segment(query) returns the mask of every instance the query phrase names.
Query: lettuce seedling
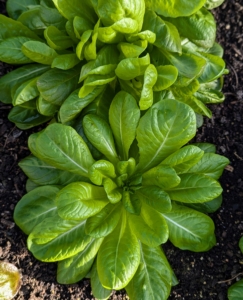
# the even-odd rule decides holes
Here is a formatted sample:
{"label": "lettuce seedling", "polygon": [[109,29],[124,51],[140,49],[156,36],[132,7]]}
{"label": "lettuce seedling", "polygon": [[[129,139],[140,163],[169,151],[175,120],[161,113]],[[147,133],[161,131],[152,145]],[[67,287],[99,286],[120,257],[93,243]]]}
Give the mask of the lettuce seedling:
{"label": "lettuce seedling", "polygon": [[220,206],[222,189],[218,180],[224,168],[228,163],[228,159],[212,152],[215,148],[208,144],[186,145],[196,134],[196,119],[194,111],[187,105],[173,99],[164,99],[152,105],[143,115],[134,97],[123,91],[119,91],[111,102],[108,114],[108,121],[96,114],[86,114],[82,123],[77,124],[78,133],[73,127],[57,123],[52,124],[42,131],[30,136],[29,145],[32,155],[21,161],[20,166],[29,178],[28,192],[15,207],[14,218],[18,226],[28,235],[28,248],[38,260],[49,262],[58,261],[57,280],[61,283],[68,284],[76,282],[85,277],[90,277],[94,296],[99,299],[107,299],[113,289],[118,290],[125,287],[130,299],[151,299],[158,295],[163,299],[167,299],[170,293],[171,286],[175,279],[173,272],[161,247],[168,239],[177,247],[197,252],[209,250],[215,244],[214,225],[210,217],[200,211],[212,212]]}
{"label": "lettuce seedling", "polygon": [[189,105],[198,115],[211,117],[211,112],[206,105],[212,103],[220,103],[225,99],[221,92],[222,84],[222,75],[227,73],[222,56],[224,50],[215,42],[216,26],[213,16],[208,9],[218,6],[223,1],[202,0],[188,1],[184,0],[162,1],[141,0],[121,1],[85,0],[81,2],[76,0],[29,0],[20,5],[14,0],[7,0],[8,17],[0,15],[0,60],[7,63],[22,66],[0,78],[1,102],[12,103],[14,107],[9,114],[9,119],[22,129],[26,129],[53,119],[66,125],[78,117],[84,108],[94,101],[99,101],[110,93],[111,100],[118,91],[129,92],[136,100],[141,110],[146,110],[162,98],[176,99]]}

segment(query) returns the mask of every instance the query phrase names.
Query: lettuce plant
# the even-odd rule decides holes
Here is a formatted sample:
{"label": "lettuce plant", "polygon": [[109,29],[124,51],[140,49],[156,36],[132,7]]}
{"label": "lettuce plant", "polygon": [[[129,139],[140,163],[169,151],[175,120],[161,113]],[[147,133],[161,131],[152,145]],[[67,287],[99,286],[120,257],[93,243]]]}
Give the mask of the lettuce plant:
{"label": "lettuce plant", "polygon": [[111,100],[118,91],[129,92],[136,100],[141,110],[146,110],[162,98],[176,99],[189,105],[200,116],[212,116],[206,104],[223,102],[224,97],[221,92],[222,84],[222,75],[227,72],[222,56],[222,48],[215,42],[216,26],[213,16],[208,10],[220,5],[223,1],[203,0],[188,1],[184,0],[136,0],[126,1],[82,0],[26,0],[20,4],[13,0],[7,0],[8,17],[0,15],[0,60],[7,63],[21,66],[0,79],[1,102],[12,103],[14,107],[8,117],[21,129],[29,128],[52,119],[65,124],[77,118],[84,108],[107,98]]}
{"label": "lettuce plant", "polygon": [[[228,290],[228,299],[231,300],[240,300],[242,298],[243,290],[243,279],[240,280],[231,286]],[[243,254],[243,237],[241,237],[239,244],[240,249]]]}
{"label": "lettuce plant", "polygon": [[112,100],[107,117],[109,122],[96,114],[89,113],[77,123],[75,128],[59,123],[53,123],[41,132],[31,135],[29,139],[29,147],[32,154],[20,162],[20,166],[29,178],[28,192],[17,205],[14,214],[15,223],[28,235],[28,248],[37,259],[47,262],[58,262],[57,277],[58,282],[68,284],[76,282],[85,277],[90,277],[94,296],[98,299],[107,299],[113,289],[118,290],[125,287],[130,299],[155,299],[159,294],[159,299],[167,299],[170,293],[171,286],[176,279],[161,247],[168,239],[177,247],[197,252],[209,250],[215,244],[214,225],[210,217],[203,213],[215,211],[220,205],[222,189],[218,180],[224,168],[228,163],[228,159],[214,153],[214,146],[207,144],[186,145],[196,134],[196,119],[194,111],[187,105],[174,99],[162,99],[142,114],[134,97],[121,90]]}

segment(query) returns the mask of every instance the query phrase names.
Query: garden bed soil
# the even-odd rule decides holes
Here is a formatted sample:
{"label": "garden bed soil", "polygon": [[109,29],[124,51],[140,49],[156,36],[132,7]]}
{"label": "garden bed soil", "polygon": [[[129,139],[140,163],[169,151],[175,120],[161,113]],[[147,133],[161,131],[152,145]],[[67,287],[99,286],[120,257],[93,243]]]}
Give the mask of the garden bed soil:
{"label": "garden bed soil", "polygon": [[[196,141],[213,143],[217,145],[217,153],[224,155],[230,159],[230,165],[225,171],[220,181],[224,189],[222,207],[210,217],[214,220],[217,240],[217,245],[207,253],[195,253],[179,250],[169,243],[165,245],[164,249],[179,281],[178,285],[172,288],[170,299],[185,300],[227,300],[227,288],[238,279],[243,278],[243,256],[240,252],[238,245],[239,240],[243,233],[243,117],[243,0],[228,0],[214,12],[217,20],[218,32],[217,40],[225,48],[225,58],[230,74],[225,77],[224,91],[226,98],[225,102],[219,105],[212,106],[213,114],[212,120],[205,118],[203,127],[198,130]],[[89,280],[85,279],[73,285],[61,285],[56,282],[56,264],[52,263],[48,264],[37,261],[28,251],[26,247],[26,237],[16,225],[13,220],[13,213],[15,205],[25,193],[25,186],[26,178],[18,166],[18,162],[29,154],[27,146],[27,138],[32,132],[36,132],[38,128],[26,131],[22,131],[16,128],[7,118],[10,109],[9,105],[0,104],[0,259],[11,262],[19,268],[22,274],[22,283],[21,288],[15,299],[20,300],[50,300],[54,299],[73,300],[85,300],[94,299],[91,292]],[[110,299],[127,299],[125,292],[120,291],[113,294]],[[0,76],[8,72],[11,67],[0,63]],[[0,0],[0,12],[5,13],[5,1]]]}

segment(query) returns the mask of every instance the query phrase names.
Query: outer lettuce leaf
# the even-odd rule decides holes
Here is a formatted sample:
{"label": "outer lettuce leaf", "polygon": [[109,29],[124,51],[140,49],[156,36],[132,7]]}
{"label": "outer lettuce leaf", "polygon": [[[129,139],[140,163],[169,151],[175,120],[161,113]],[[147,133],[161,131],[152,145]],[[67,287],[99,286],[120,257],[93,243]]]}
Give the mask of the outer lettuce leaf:
{"label": "outer lettuce leaf", "polygon": [[195,44],[206,49],[211,48],[214,44],[216,36],[216,24],[213,15],[206,9],[202,8],[202,9],[188,17],[169,18],[168,21],[172,23],[177,29],[182,37],[185,37]]}
{"label": "outer lettuce leaf", "polygon": [[165,255],[160,247],[153,248],[146,245],[141,244],[141,258],[139,266],[137,272],[129,283],[125,288],[129,296],[129,299],[134,300],[138,299],[143,300],[153,299],[154,300],[167,299],[170,293],[172,276],[171,268],[167,260]]}
{"label": "outer lettuce leaf", "polygon": [[172,24],[161,19],[154,11],[150,10],[146,10],[146,11],[143,24],[143,30],[149,30],[155,33],[156,35],[156,40],[153,44],[159,48],[163,48],[168,51],[181,53],[182,48],[181,47],[181,41],[180,36],[178,32],[178,29]]}
{"label": "outer lettuce leaf", "polygon": [[185,174],[180,174],[181,182],[177,186],[170,189],[165,189],[171,198],[171,199],[187,203],[197,203],[206,202],[212,200],[217,197],[222,193],[222,189],[219,183],[214,179],[210,177],[200,174],[187,173]]}
{"label": "outer lettuce leaf", "polygon": [[19,85],[30,79],[32,79],[40,75],[49,70],[49,66],[47,66],[39,64],[31,64],[29,65],[23,66],[12,71],[8,73],[0,78],[1,100],[1,102],[6,103],[11,103],[12,101],[11,90],[12,90],[14,86]]}
{"label": "outer lettuce leaf", "polygon": [[126,212],[123,209],[123,216],[121,220],[118,224],[115,230],[109,235],[105,238],[102,244],[98,253],[97,264],[98,274],[101,282],[103,286],[107,289],[120,289],[126,286],[132,278],[137,270],[140,260],[140,248],[139,243],[136,237],[128,225],[127,216]]}
{"label": "outer lettuce leaf", "polygon": [[21,3],[19,1],[13,0],[8,0],[6,4],[6,7],[8,14],[11,18],[16,20],[23,12],[28,11],[30,5],[31,6],[38,5],[40,2],[40,0],[22,0]]}
{"label": "outer lettuce leaf", "polygon": [[32,136],[29,140],[29,147],[32,152],[36,156],[49,164],[62,170],[68,171],[88,178],[88,171],[91,166],[94,162],[93,158],[87,146],[83,140],[75,130],[71,127],[55,123],[48,126],[45,130],[40,133],[32,135]]}
{"label": "outer lettuce leaf", "polygon": [[173,204],[171,212],[165,213],[163,215],[167,222],[169,229],[169,238],[172,243],[177,247],[183,250],[188,250],[196,252],[200,252],[209,250],[215,245],[216,241],[214,233],[214,225],[213,221],[209,217],[202,213],[196,211],[192,209],[179,205]]}
{"label": "outer lettuce leaf", "polygon": [[46,218],[34,228],[29,236],[27,241],[29,250],[31,251],[36,258],[42,261],[51,262],[62,260],[73,256],[83,250],[88,244],[91,240],[91,237],[87,236],[84,231],[85,227],[85,221],[62,220],[57,214],[56,216]]}
{"label": "outer lettuce leaf", "polygon": [[91,272],[91,282],[92,292],[95,297],[100,300],[104,300],[108,299],[112,291],[111,289],[107,289],[103,287],[100,281],[97,270],[97,261],[94,262]]}
{"label": "outer lettuce leaf", "polygon": [[58,192],[59,192],[59,188],[54,186],[38,187],[32,191],[23,196],[15,208],[14,215],[14,219],[16,223],[21,229],[25,234],[30,234],[34,227],[40,223],[46,218],[54,216],[57,216],[57,208],[55,204],[55,198]]}
{"label": "outer lettuce leaf", "polygon": [[62,284],[70,284],[75,283],[79,281],[85,277],[91,268],[94,261],[97,253],[103,240],[104,239],[93,239],[86,247],[84,250],[75,255],[71,257],[61,261],[58,263],[57,276],[57,281]]}
{"label": "outer lettuce leaf", "polygon": [[239,281],[231,286],[228,290],[228,299],[231,300],[240,300],[242,299],[243,287],[243,280],[239,280]]}
{"label": "outer lettuce leaf", "polygon": [[87,177],[80,176],[70,172],[62,170],[48,164],[42,160],[32,155],[27,157],[20,161],[19,166],[28,177],[33,182],[38,185],[55,185],[64,186],[72,182],[83,181],[89,181]]}
{"label": "outer lettuce leaf", "polygon": [[55,105],[61,105],[64,101],[71,93],[77,87],[78,81],[79,72],[80,68],[78,66],[74,68],[69,70],[65,70],[53,69],[48,71],[39,77],[37,84],[38,89],[42,97],[47,101]]}
{"label": "outer lettuce leaf", "polygon": [[[191,139],[195,135],[196,127],[196,121],[194,112],[186,105],[177,101],[167,99],[159,102],[154,105],[148,111],[140,120],[137,130],[137,138],[140,156],[140,158],[137,170],[141,172],[148,170],[162,162],[169,154],[177,150]],[[184,130],[180,131],[183,126]],[[152,139],[153,143],[150,143]]]}
{"label": "outer lettuce leaf", "polygon": [[190,145],[182,148],[170,155],[164,160],[163,160],[161,164],[164,165],[168,165],[172,167],[178,173],[176,174],[185,173],[201,159],[204,154],[204,152],[199,148],[192,145]]}

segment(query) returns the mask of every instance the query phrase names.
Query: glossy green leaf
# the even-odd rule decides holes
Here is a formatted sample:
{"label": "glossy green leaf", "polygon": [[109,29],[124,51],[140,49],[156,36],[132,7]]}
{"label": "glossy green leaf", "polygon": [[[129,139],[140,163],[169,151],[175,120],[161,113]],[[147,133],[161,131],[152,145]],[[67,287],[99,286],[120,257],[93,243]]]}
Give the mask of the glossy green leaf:
{"label": "glossy green leaf", "polygon": [[88,244],[84,250],[73,256],[62,261],[58,262],[57,275],[57,281],[62,284],[70,284],[75,283],[79,281],[85,277],[91,268],[103,239],[94,239]]}
{"label": "glossy green leaf", "polygon": [[214,179],[205,175],[199,174],[187,173],[189,174],[180,174],[181,182],[175,187],[171,189],[166,190],[172,200],[176,200],[181,202],[190,203],[197,203],[206,202],[211,200],[217,197],[222,193],[222,189],[219,183]]}
{"label": "glossy green leaf", "polygon": [[59,50],[64,50],[69,48],[73,46],[73,42],[71,38],[65,33],[64,33],[54,26],[50,26],[44,31],[44,35],[46,40],[48,44],[52,49]]}
{"label": "glossy green leaf", "polygon": [[105,89],[85,108],[83,109],[82,114],[84,116],[88,114],[95,114],[99,116],[103,119],[109,122],[109,110],[112,100],[115,95],[115,93],[111,86],[107,85],[106,85]]}
{"label": "glossy green leaf", "polygon": [[0,78],[1,100],[1,102],[6,103],[12,103],[12,100],[11,91],[14,86],[19,85],[30,79],[32,79],[40,75],[49,69],[49,67],[44,65],[36,64],[31,64],[16,69],[8,73]]}
{"label": "glossy green leaf", "polygon": [[231,300],[240,300],[242,299],[243,287],[243,280],[239,280],[239,281],[232,285],[228,290],[228,299]]}
{"label": "glossy green leaf", "polygon": [[45,218],[57,216],[57,209],[55,204],[55,200],[56,196],[59,191],[59,188],[54,186],[46,186],[42,187],[38,187],[26,194],[21,199],[17,204],[14,211],[14,219],[16,223],[21,229],[25,234],[30,234],[34,227],[43,221]]}
{"label": "glossy green leaf", "polygon": [[108,123],[104,120],[98,116],[89,114],[91,115],[86,115],[83,120],[84,131],[87,137],[92,144],[103,154],[112,162],[116,163],[118,160],[118,156],[116,152],[113,135],[112,136],[112,131]]}
{"label": "glossy green leaf", "polygon": [[84,65],[81,71],[80,78],[80,82],[85,79],[89,75],[96,74],[103,75],[107,75],[114,71],[116,65],[117,65],[119,57],[119,53],[115,46],[111,45],[105,45],[98,53],[96,59],[93,61],[91,61]]}
{"label": "glossy green leaf", "polygon": [[[155,66],[166,65],[172,65],[178,69],[178,78],[176,82],[177,86],[181,87],[186,86],[195,79],[199,77],[203,70],[206,64],[206,60],[202,56],[194,55],[196,54],[182,52],[182,54],[173,53],[165,51],[166,50],[154,48],[151,53],[151,58],[152,62]],[[185,69],[185,65],[187,66]]]}
{"label": "glossy green leaf", "polygon": [[224,74],[225,68],[225,64],[224,60],[220,57],[211,54],[205,53],[200,53],[204,59],[206,59],[207,62],[205,67],[203,71],[198,80],[201,83],[212,81],[218,78],[222,75]]}
{"label": "glossy green leaf", "polygon": [[56,57],[54,59],[51,66],[53,68],[57,68],[63,70],[68,70],[74,67],[78,64],[80,63],[80,61],[77,57],[76,54],[72,53],[74,54],[67,54],[59,55]]}
{"label": "glossy green leaf", "polygon": [[173,17],[168,19],[168,21],[175,25],[178,30],[180,35],[187,38],[194,43],[199,46],[207,49],[212,47],[215,41],[216,35],[216,24],[213,15],[206,9],[202,8],[202,9],[188,17],[183,17],[175,18]]}
{"label": "glossy green leaf", "polygon": [[108,199],[109,199],[112,204],[118,203],[122,198],[121,188],[120,190],[118,187],[118,186],[112,179],[108,178],[104,178],[103,181],[103,185],[105,190],[107,194]]}
{"label": "glossy green leaf", "polygon": [[23,12],[28,11],[30,5],[31,6],[37,5],[39,4],[39,0],[22,0],[21,3],[19,1],[13,0],[8,0],[6,3],[6,8],[9,16],[13,19],[17,19]]}
{"label": "glossy green leaf", "polygon": [[126,58],[130,58],[139,57],[142,52],[146,49],[148,44],[147,41],[141,41],[133,43],[128,43],[122,42],[117,45],[117,46],[120,51]]}
{"label": "glossy green leaf", "polygon": [[[139,198],[137,197],[133,197],[133,193],[129,191],[123,190],[122,197],[122,202],[123,206],[127,212],[131,214],[132,215],[140,215],[141,211],[141,202]],[[122,176],[128,177],[126,175],[126,174]],[[124,181],[125,180],[122,180],[122,185]]]}
{"label": "glossy green leaf", "polygon": [[229,164],[229,160],[225,157],[217,154],[211,153],[205,153],[203,157],[193,166],[188,170],[188,173],[192,173],[203,174],[212,178],[217,179],[221,176],[225,167]]}
{"label": "glossy green leaf", "polygon": [[[35,134],[32,136],[36,136],[36,143],[34,151],[35,155],[47,163],[59,169],[71,172],[81,176],[88,177],[88,171],[94,161],[87,146],[83,140],[75,130],[71,127],[56,123],[55,123],[48,126],[45,130],[38,134]],[[32,145],[29,143],[30,150],[32,151]]]}
{"label": "glossy green leaf", "polygon": [[54,3],[60,13],[67,19],[72,19],[76,16],[84,17],[85,18],[90,21],[95,22],[96,18],[95,12],[89,0],[82,3],[82,5],[81,6],[79,0],[53,0]]}
{"label": "glossy green leaf", "polygon": [[138,299],[143,300],[149,300],[147,299],[156,300],[167,299],[170,294],[172,275],[171,268],[167,260],[165,255],[160,247],[153,248],[147,245],[141,244],[141,258],[139,266],[137,271],[132,279],[129,283],[125,288],[127,293],[128,293],[129,299],[134,300]]}
{"label": "glossy green leaf", "polygon": [[36,108],[29,108],[18,106],[14,107],[14,109],[13,107],[8,116],[8,119],[12,122],[19,128],[25,130],[41,124],[46,122],[50,120],[50,117],[44,116],[39,113]]}
{"label": "glossy green leaf", "polygon": [[73,20],[73,26],[74,32],[77,38],[80,39],[85,31],[92,30],[94,26],[94,24],[90,21],[83,17],[75,16]]}
{"label": "glossy green leaf", "polygon": [[141,97],[139,103],[140,108],[141,110],[145,110],[152,106],[153,102],[153,87],[157,81],[157,70],[153,64],[150,64],[145,71],[144,76],[144,82],[143,87],[141,93]]}
{"label": "glossy green leaf", "polygon": [[206,0],[196,0],[192,2],[188,2],[187,0],[145,0],[146,6],[150,8],[156,12],[157,13],[166,17],[174,17],[174,18],[182,16],[188,16],[194,13],[198,10],[205,4]]}
{"label": "glossy green leaf", "polygon": [[25,42],[31,41],[31,38],[27,37],[23,37],[21,36],[19,37],[13,37],[7,38],[1,41],[0,42],[0,60],[3,62],[10,64],[25,64],[33,62],[33,61],[23,54],[21,50],[22,46]]}
{"label": "glossy green leaf", "polygon": [[0,35],[0,41],[2,41],[12,37],[18,37],[22,39],[23,42],[24,38],[23,40],[24,36],[26,39],[25,41],[30,40],[34,40],[41,41],[41,39],[31,30],[20,22],[14,20],[3,15],[0,15],[0,22],[1,26]]}
{"label": "glossy green leaf", "polygon": [[27,179],[25,187],[27,193],[35,189],[36,188],[40,186],[29,179]]}
{"label": "glossy green leaf", "polygon": [[144,74],[146,70],[150,63],[150,57],[148,53],[146,56],[139,58],[127,58],[122,60],[118,65],[115,71],[116,74],[120,79],[125,80],[130,80],[136,77]]}
{"label": "glossy green leaf", "polygon": [[9,299],[13,299],[16,295],[21,285],[21,276],[20,272],[16,266],[6,261],[1,260],[0,263],[0,299],[4,299],[8,300]]}
{"label": "glossy green leaf", "polygon": [[198,147],[192,145],[188,145],[178,150],[172,154],[168,156],[165,160],[163,160],[161,164],[164,165],[168,165],[172,167],[178,174],[183,173],[185,173],[201,159],[204,154],[203,150],[202,150]]}
{"label": "glossy green leaf", "polygon": [[130,176],[134,173],[136,165],[136,162],[134,158],[130,157],[127,161],[122,161],[118,162],[118,163],[116,167],[117,170],[120,175],[127,174],[129,176]]}
{"label": "glossy green leaf", "polygon": [[121,217],[121,212],[122,210],[121,203],[117,203],[119,204],[109,204],[104,207],[100,212],[93,216],[87,219],[85,230],[86,234],[96,238],[104,237],[110,234],[116,227]]}
{"label": "glossy green leaf", "polygon": [[154,43],[155,46],[159,48],[163,48],[168,51],[174,52],[181,53],[182,50],[181,45],[181,41],[180,36],[178,30],[174,25],[170,23],[165,21],[153,11],[151,10],[147,10],[145,14],[143,25],[143,30],[149,30],[155,33],[156,35],[156,39]]}
{"label": "glossy green leaf", "polygon": [[153,168],[146,172],[142,175],[142,181],[143,185],[154,185],[166,190],[177,186],[180,182],[181,181],[175,170],[171,167],[166,165],[160,165],[158,166]]}
{"label": "glossy green leaf", "polygon": [[101,282],[104,287],[108,289],[121,289],[127,285],[134,275],[138,267],[140,260],[140,249],[139,243],[136,237],[128,225],[126,213],[123,210],[123,215],[121,220],[115,230],[109,235],[105,238],[102,244],[98,253],[97,264],[98,274]]}
{"label": "glossy green leaf", "polygon": [[20,85],[16,90],[14,94],[12,103],[14,106],[19,105],[25,102],[27,102],[35,98],[39,95],[39,92],[37,88],[37,81],[39,77],[35,77],[37,78],[30,79],[27,81],[21,84]]}
{"label": "glossy green leaf", "polygon": [[97,185],[102,185],[104,177],[105,178],[115,178],[116,176],[114,165],[108,161],[104,160],[100,160],[98,161],[97,161],[90,167],[89,172],[89,177],[92,182]]}
{"label": "glossy green leaf", "polygon": [[49,262],[57,261],[65,259],[73,256],[81,251],[88,245],[91,240],[91,237],[87,236],[84,231],[85,227],[85,221],[64,220],[58,217],[58,215],[56,216],[46,218],[33,229],[27,240],[28,248],[33,254],[36,258],[42,261]]}
{"label": "glossy green leaf", "polygon": [[48,46],[44,43],[37,41],[30,41],[24,43],[21,49],[24,55],[29,58],[29,59],[38,63],[44,64],[51,65],[54,59],[58,55],[56,51]]}
{"label": "glossy green leaf", "polygon": [[219,91],[211,89],[200,89],[195,93],[195,97],[201,101],[206,104],[222,103],[225,99],[225,97],[223,93]]}
{"label": "glossy green leaf", "polygon": [[119,155],[123,161],[128,159],[128,154],[130,147],[132,143],[135,138],[136,130],[140,116],[140,111],[138,107],[135,99],[129,94],[123,91],[119,91],[116,95],[111,104],[109,112],[109,121],[117,146],[119,153]]}
{"label": "glossy green leaf", "polygon": [[172,85],[176,80],[178,75],[178,69],[171,65],[164,65],[166,66],[161,66],[157,67],[157,71],[158,75],[157,80],[153,88],[154,91],[161,91],[166,89]]}
{"label": "glossy green leaf", "polygon": [[195,143],[191,144],[199,148],[205,152],[206,153],[215,153],[216,151],[216,146],[212,144],[208,143]]}
{"label": "glossy green leaf", "polygon": [[39,90],[42,97],[49,102],[55,105],[61,105],[64,101],[71,93],[77,87],[80,68],[76,68],[78,67],[68,70],[64,70],[54,69],[48,71],[39,77],[37,84]]}
{"label": "glossy green leaf", "polygon": [[165,218],[169,228],[169,238],[172,243],[177,247],[183,250],[188,250],[198,252],[206,251],[212,248],[216,243],[214,232],[214,225],[213,221],[209,217],[204,214],[192,209],[182,206],[173,204],[172,210],[168,213],[163,213],[164,218]]}
{"label": "glossy green leaf", "polygon": [[115,30],[111,27],[102,27],[98,28],[98,38],[100,42],[107,44],[115,44],[123,41],[123,34]]}
{"label": "glossy green leaf", "polygon": [[208,9],[212,9],[217,7],[221,5],[225,0],[207,0],[204,6]]}
{"label": "glossy green leaf", "polygon": [[65,30],[65,26],[67,21],[59,12],[56,8],[53,2],[54,1],[45,0],[41,0],[40,3],[40,16],[43,22],[48,26],[52,25],[57,27],[57,28],[61,30]]}
{"label": "glossy green leaf", "polygon": [[[137,132],[137,138],[140,155],[140,160],[138,166],[138,170],[143,172],[150,169],[163,161],[168,155],[177,150],[195,136],[196,126],[195,114],[188,106],[175,100],[162,100],[151,107],[140,120]],[[152,139],[153,143],[150,143]],[[180,129],[183,128],[183,131]]]}
{"label": "glossy green leaf", "polygon": [[83,98],[79,98],[78,93],[79,95],[79,89],[72,92],[67,98],[62,105],[59,112],[59,116],[62,123],[65,123],[73,119],[88,105],[97,97],[103,92],[104,88],[103,86],[97,86],[93,91]]}
{"label": "glossy green leaf", "polygon": [[44,97],[39,96],[36,101],[36,105],[38,112],[42,115],[50,117],[53,117],[56,112],[58,111],[59,107],[60,106],[54,105],[44,99],[42,98]]}
{"label": "glossy green leaf", "polygon": [[87,177],[83,177],[67,171],[61,170],[55,167],[48,164],[42,160],[32,155],[30,155],[23,159],[19,162],[19,165],[22,170],[28,177],[31,180],[36,184],[39,185],[57,185],[64,186],[72,182],[83,181],[88,181]]}
{"label": "glossy green leaf", "polygon": [[101,211],[109,202],[103,187],[98,187],[88,183],[82,182],[74,182],[76,183],[71,183],[63,188],[58,194],[56,198],[56,203],[58,211],[59,216],[64,219],[69,220],[82,220],[92,216]]}
{"label": "glossy green leaf", "polygon": [[221,207],[222,203],[222,195],[221,195],[216,198],[207,202],[201,203],[189,203],[185,204],[186,206],[206,214],[210,213],[214,213],[216,211]]}
{"label": "glossy green leaf", "polygon": [[161,244],[165,243],[168,239],[169,233],[167,224],[165,220],[161,214],[149,206],[143,203],[140,215],[133,214],[129,215],[129,223],[132,231],[142,243],[148,246],[153,247],[159,246]]}
{"label": "glossy green leaf", "polygon": [[97,45],[98,31],[100,24],[100,20],[97,22],[92,33],[91,39],[87,44],[85,47],[84,52],[84,56],[87,61],[91,60],[96,59],[97,55]]}
{"label": "glossy green leaf", "polygon": [[171,201],[169,195],[164,191],[160,188],[156,186],[147,186],[136,190],[134,196],[134,197],[138,197],[141,201],[142,203],[144,202],[151,207],[157,211],[161,213],[170,211],[171,209]]}
{"label": "glossy green leaf", "polygon": [[40,6],[34,6],[29,9],[30,10],[25,11],[21,14],[17,20],[27,27],[40,36],[41,36],[43,31],[46,27],[45,23],[42,20],[40,16]]}
{"label": "glossy green leaf", "polygon": [[109,297],[112,291],[111,289],[105,289],[102,285],[99,278],[97,270],[97,265],[96,260],[95,263],[93,265],[91,272],[91,283],[92,293],[96,299],[101,300],[107,300]]}
{"label": "glossy green leaf", "polygon": [[[145,11],[145,3],[143,0],[141,1],[133,0],[129,2],[125,1],[127,0],[122,0],[118,2],[101,0],[98,0],[98,3],[97,12],[104,26],[110,26],[117,22],[124,22],[123,27],[128,27],[132,26],[134,27],[137,22],[137,29],[139,31],[140,31],[142,27],[142,23]],[[134,22],[131,24],[131,22],[130,21],[127,25],[126,18],[131,18]],[[114,12],[111,15],[110,12]],[[136,23],[133,25],[132,25],[134,23]]]}
{"label": "glossy green leaf", "polygon": [[99,160],[104,157],[103,156],[89,141],[84,133],[82,121],[83,121],[83,116],[81,115],[76,119],[72,126],[82,138],[88,147],[92,155],[95,160]]}
{"label": "glossy green leaf", "polygon": [[145,30],[138,33],[132,34],[131,34],[126,37],[127,41],[132,43],[134,42],[145,41],[151,44],[153,44],[156,40],[156,34],[153,32],[149,30]]}

